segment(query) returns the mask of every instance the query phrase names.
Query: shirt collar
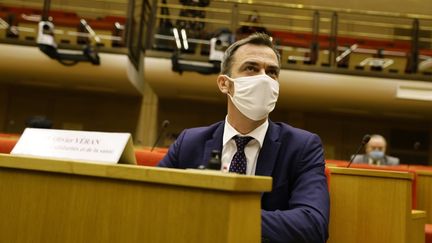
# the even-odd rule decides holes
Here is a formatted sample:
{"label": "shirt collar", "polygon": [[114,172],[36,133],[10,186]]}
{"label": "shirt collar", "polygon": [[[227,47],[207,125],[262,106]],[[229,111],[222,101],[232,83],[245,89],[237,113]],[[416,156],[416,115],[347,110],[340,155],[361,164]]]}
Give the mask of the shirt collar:
{"label": "shirt collar", "polygon": [[[241,136],[250,136],[257,140],[260,146],[260,149],[263,145],[264,140],[269,124],[268,119],[266,119],[266,121],[258,127],[249,133]],[[223,146],[225,146],[227,142],[235,136],[240,134],[237,130],[230,125],[226,116],[225,121],[223,139]]]}

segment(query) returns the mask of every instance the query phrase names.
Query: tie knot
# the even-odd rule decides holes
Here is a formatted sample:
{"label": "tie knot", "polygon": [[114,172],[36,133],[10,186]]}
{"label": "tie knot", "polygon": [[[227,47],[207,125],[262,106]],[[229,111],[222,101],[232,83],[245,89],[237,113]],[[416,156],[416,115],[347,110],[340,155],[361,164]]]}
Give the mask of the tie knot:
{"label": "tie knot", "polygon": [[245,146],[253,139],[253,137],[247,136],[242,136],[244,137],[239,136],[235,136],[234,139],[236,143],[237,149],[239,151],[240,151],[244,150]]}

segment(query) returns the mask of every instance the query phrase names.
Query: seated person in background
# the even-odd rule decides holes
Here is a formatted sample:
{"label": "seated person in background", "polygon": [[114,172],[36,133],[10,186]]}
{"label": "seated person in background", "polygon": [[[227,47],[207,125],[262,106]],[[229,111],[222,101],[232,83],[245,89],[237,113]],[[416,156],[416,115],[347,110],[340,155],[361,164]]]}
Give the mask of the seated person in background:
{"label": "seated person in background", "polygon": [[217,79],[217,84],[221,93],[227,95],[227,115],[224,120],[207,127],[185,129],[179,136],[159,165],[163,167],[180,168],[197,168],[201,165],[206,166],[213,150],[222,151],[221,162],[231,172],[250,175],[272,176],[273,180],[272,191],[263,193],[261,200],[262,233],[263,241],[270,242],[299,243],[324,243],[328,237],[329,211],[329,197],[326,178],[324,171],[325,167],[321,139],[316,135],[280,122],[274,122],[268,119],[269,113],[274,109],[279,93],[280,56],[267,34],[257,33],[238,41],[226,49],[221,65],[221,72]]}
{"label": "seated person in background", "polygon": [[380,135],[376,134],[371,136],[370,141],[366,145],[365,150],[366,154],[358,155],[353,159],[353,163],[367,163],[373,165],[399,165],[399,159],[395,157],[389,156],[385,154],[387,145],[385,138]]}

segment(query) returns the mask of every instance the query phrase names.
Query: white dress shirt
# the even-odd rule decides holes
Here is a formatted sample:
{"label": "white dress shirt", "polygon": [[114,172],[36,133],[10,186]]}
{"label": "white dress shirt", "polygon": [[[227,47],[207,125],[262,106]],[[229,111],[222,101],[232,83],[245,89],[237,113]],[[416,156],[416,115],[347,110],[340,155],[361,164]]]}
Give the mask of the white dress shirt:
{"label": "white dress shirt", "polygon": [[249,133],[247,134],[241,134],[231,126],[226,117],[225,121],[223,137],[223,145],[221,161],[222,161],[222,171],[228,171],[232,159],[234,155],[237,151],[237,147],[233,137],[237,135],[242,136],[249,136],[254,138],[246,145],[244,151],[246,156],[247,162],[246,175],[255,175],[256,165],[260,149],[262,148],[264,140],[269,124],[267,120],[261,125]]}

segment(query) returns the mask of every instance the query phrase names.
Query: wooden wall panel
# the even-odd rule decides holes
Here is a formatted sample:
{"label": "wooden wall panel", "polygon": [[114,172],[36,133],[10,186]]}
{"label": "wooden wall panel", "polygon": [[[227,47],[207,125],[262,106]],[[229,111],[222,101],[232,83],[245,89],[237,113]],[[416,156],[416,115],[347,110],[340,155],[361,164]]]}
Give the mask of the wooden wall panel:
{"label": "wooden wall panel", "polygon": [[[285,110],[281,108],[277,108],[270,115],[270,120],[284,122],[296,127],[308,130],[319,135],[324,143],[326,159],[339,159],[348,160],[352,154],[356,151],[362,139],[365,134],[381,134],[387,138],[389,145],[388,150],[389,154],[400,151],[391,147],[391,138],[390,134],[391,130],[396,128],[415,131],[420,130],[428,133],[432,138],[432,126],[426,121],[412,119],[392,118],[377,118],[366,116],[335,113],[318,113],[314,112]],[[159,103],[159,123],[165,119],[170,120],[171,124],[168,130],[166,141],[161,143],[161,145],[167,146],[174,140],[168,137],[177,135],[185,128],[201,126],[205,126],[224,119],[226,115],[226,105],[217,103],[207,103],[200,101],[193,101],[161,99]],[[431,148],[428,147],[429,161],[417,161],[416,164],[424,164],[428,162],[432,164],[432,155]],[[412,147],[404,149],[415,155],[419,151],[414,151]]]}
{"label": "wooden wall panel", "polygon": [[1,121],[6,124],[4,131],[10,133],[21,133],[25,127],[25,122],[29,117],[37,115],[45,116],[54,122],[54,128],[63,129],[73,129],[98,131],[129,132],[133,134],[136,128],[140,105],[140,97],[117,95],[118,94],[89,92],[67,91],[54,89],[19,86],[11,86],[8,93],[9,99],[9,104],[7,107],[7,112]]}

